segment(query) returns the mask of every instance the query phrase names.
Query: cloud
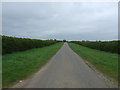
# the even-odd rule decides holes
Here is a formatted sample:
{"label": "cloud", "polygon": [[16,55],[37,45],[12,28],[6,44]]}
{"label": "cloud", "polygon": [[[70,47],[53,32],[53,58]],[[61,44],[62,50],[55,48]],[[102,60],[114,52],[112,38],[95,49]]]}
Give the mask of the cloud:
{"label": "cloud", "polygon": [[118,24],[117,19],[118,21],[118,16],[117,3],[111,3],[113,2],[107,3],[99,3],[89,3],[81,2],[83,3],[78,2],[74,3],[75,2],[43,2],[35,3],[31,2],[17,3],[13,2],[15,3],[3,3],[3,34],[6,35],[22,37],[36,38],[45,39],[58,39],[77,40],[110,40],[117,39],[118,28]]}

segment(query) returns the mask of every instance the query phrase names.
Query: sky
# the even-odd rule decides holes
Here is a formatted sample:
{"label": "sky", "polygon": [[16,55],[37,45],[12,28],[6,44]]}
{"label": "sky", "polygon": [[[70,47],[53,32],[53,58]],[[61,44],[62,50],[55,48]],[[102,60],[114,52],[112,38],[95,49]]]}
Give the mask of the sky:
{"label": "sky", "polygon": [[118,38],[118,3],[116,2],[4,2],[2,5],[2,34],[4,35],[11,36],[28,38],[41,39],[53,39],[64,40],[62,39],[71,40],[117,40]]}

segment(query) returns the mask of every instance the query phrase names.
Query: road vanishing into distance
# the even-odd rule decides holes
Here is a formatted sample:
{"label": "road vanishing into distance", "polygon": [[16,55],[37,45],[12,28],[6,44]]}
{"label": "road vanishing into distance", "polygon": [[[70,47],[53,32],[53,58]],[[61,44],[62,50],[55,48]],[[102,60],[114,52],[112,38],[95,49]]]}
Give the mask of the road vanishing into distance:
{"label": "road vanishing into distance", "polygon": [[107,81],[101,77],[100,77],[98,73],[97,73],[87,65],[83,59],[79,56],[69,47],[67,43],[64,43],[64,44],[61,48],[51,59],[51,60],[36,73],[33,76],[26,80],[20,81],[21,82],[17,84],[12,87],[13,88],[109,88],[111,85],[105,82]]}

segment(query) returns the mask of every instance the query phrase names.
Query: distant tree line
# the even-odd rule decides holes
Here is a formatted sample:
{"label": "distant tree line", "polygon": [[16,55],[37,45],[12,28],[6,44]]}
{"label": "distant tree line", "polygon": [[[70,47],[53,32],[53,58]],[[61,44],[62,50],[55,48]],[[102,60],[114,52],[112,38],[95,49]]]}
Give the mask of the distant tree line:
{"label": "distant tree line", "polygon": [[119,44],[120,46],[120,41],[72,41],[70,42],[74,43],[87,47],[94,49],[97,49],[103,51],[114,53],[116,53],[120,54],[120,49]]}
{"label": "distant tree line", "polygon": [[23,38],[19,38],[6,36],[2,36],[2,54],[8,54],[9,53],[22,51],[34,48],[40,48],[46,46],[48,46],[54,44],[58,42],[61,42],[56,40],[57,39],[53,40],[52,39],[50,40],[41,40],[35,39]]}

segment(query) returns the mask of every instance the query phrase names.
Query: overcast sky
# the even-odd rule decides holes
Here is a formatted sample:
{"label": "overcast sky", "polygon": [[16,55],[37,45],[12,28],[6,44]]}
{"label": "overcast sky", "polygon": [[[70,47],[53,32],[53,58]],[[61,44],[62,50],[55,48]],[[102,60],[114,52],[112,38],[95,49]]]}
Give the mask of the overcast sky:
{"label": "overcast sky", "polygon": [[38,2],[40,3],[27,2],[19,3],[12,2],[10,3],[3,3],[2,8],[2,20],[3,18],[2,27],[3,32],[2,30],[3,35],[6,35],[20,37],[32,38],[41,39],[57,39],[76,40],[116,40],[118,37],[118,3],[113,2],[103,3],[95,3],[89,2],[91,3],[83,2],[75,2],[77,3],[70,2],[64,3],[66,2],[59,2],[55,3],[51,2]]}

